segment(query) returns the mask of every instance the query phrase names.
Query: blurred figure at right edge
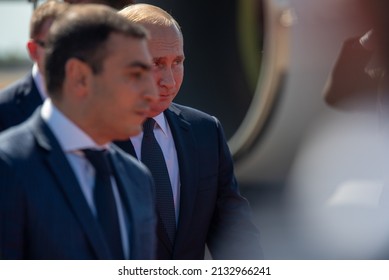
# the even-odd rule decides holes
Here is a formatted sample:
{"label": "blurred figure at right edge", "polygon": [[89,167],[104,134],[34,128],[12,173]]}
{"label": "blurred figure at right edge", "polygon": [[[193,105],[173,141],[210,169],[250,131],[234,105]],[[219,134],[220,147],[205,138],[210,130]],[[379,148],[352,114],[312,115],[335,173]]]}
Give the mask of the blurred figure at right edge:
{"label": "blurred figure at right edge", "polygon": [[371,29],[364,35],[346,41],[330,78],[325,98],[330,105],[349,112],[335,112],[327,111],[314,123],[301,143],[301,147],[296,156],[288,181],[287,191],[285,196],[290,207],[287,212],[292,225],[290,232],[304,259],[389,259],[389,222],[387,215],[389,208],[389,178],[388,174],[389,160],[389,92],[387,70],[389,66],[389,18],[387,14],[389,2],[378,0],[358,0],[358,4],[362,7]]}
{"label": "blurred figure at right edge", "polygon": [[377,106],[378,97],[378,93],[384,82],[386,64],[385,60],[387,49],[386,36],[387,28],[386,15],[381,13],[386,9],[384,1],[358,0],[356,2],[362,10],[370,28],[365,34],[358,36],[349,38],[344,42],[333,69],[323,90],[323,96],[326,103],[332,107],[343,110],[366,109],[371,109]]}

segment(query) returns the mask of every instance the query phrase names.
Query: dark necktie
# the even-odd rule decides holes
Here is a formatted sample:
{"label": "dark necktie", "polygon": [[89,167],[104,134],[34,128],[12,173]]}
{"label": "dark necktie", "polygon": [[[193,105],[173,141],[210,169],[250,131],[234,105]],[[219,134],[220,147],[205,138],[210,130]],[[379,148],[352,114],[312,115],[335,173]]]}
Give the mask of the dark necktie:
{"label": "dark necktie", "polygon": [[170,241],[174,244],[176,228],[176,222],[174,204],[172,189],[166,164],[161,148],[158,143],[153,132],[155,120],[149,117],[143,125],[144,133],[142,141],[141,152],[142,162],[148,167],[152,174],[155,182],[156,190],[156,197],[157,207],[163,224],[169,237]]}
{"label": "dark necktie", "polygon": [[120,229],[116,205],[112,188],[111,179],[111,168],[108,156],[108,151],[104,150],[100,150],[84,149],[83,151],[85,156],[93,166],[95,169],[95,175],[94,198],[95,205],[97,212],[97,217],[112,254],[113,259],[124,259],[121,238]]}

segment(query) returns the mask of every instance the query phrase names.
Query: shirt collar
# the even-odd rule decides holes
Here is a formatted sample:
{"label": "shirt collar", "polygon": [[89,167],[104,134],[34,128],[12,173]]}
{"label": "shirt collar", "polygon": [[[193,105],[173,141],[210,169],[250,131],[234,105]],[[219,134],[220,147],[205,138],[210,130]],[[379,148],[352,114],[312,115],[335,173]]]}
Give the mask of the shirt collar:
{"label": "shirt collar", "polygon": [[99,149],[108,148],[108,144],[101,146],[97,145],[89,135],[88,135],[62,113],[59,109],[55,107],[50,98],[47,98],[44,102],[41,111],[41,116],[50,128],[56,137],[62,148],[66,152],[71,152],[87,148],[94,148]]}
{"label": "shirt collar", "polygon": [[163,113],[163,112],[153,118],[156,122],[164,134],[167,135],[167,121]]}
{"label": "shirt collar", "polygon": [[35,83],[38,89],[38,91],[43,101],[44,100],[46,99],[48,95],[47,94],[46,87],[44,81],[44,79],[42,75],[39,71],[37,63],[34,63],[32,70],[32,76]]}

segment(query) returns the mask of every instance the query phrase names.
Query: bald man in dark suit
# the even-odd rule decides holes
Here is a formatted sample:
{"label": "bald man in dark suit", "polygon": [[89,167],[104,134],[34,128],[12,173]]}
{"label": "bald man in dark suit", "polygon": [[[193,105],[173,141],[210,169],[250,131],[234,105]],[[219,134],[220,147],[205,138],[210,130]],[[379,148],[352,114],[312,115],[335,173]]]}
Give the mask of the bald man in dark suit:
{"label": "bald man in dark suit", "polygon": [[[143,25],[150,33],[149,49],[153,59],[153,74],[158,87],[159,97],[157,102],[152,103],[152,108],[145,125],[144,133],[131,137],[130,141],[118,142],[119,146],[145,163],[150,168],[156,183],[157,208],[159,216],[157,254],[157,259],[204,259],[205,249],[207,245],[213,259],[256,259],[263,258],[258,231],[251,218],[251,211],[246,199],[240,195],[237,181],[234,175],[232,158],[220,123],[216,118],[198,110],[171,102],[179,92],[183,80],[184,66],[183,36],[179,25],[167,12],[153,5],[141,4],[134,4],[118,12],[129,20]],[[169,179],[161,178],[162,165],[155,169],[156,163],[152,158],[157,150],[155,145],[146,144],[153,133],[162,151]]]}

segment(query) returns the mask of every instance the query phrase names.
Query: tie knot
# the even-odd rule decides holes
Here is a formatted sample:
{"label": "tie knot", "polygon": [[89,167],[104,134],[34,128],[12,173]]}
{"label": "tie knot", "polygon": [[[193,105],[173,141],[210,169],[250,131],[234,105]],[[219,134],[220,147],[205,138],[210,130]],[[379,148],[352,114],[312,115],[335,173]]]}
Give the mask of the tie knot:
{"label": "tie knot", "polygon": [[155,120],[153,118],[149,118],[144,122],[143,127],[143,131],[144,135],[149,135],[153,133],[154,126],[155,124]]}
{"label": "tie knot", "polygon": [[96,171],[96,173],[111,174],[111,170],[108,155],[108,151],[104,149],[103,150],[89,149],[83,149],[82,152],[83,150],[85,156],[91,164],[92,164]]}

